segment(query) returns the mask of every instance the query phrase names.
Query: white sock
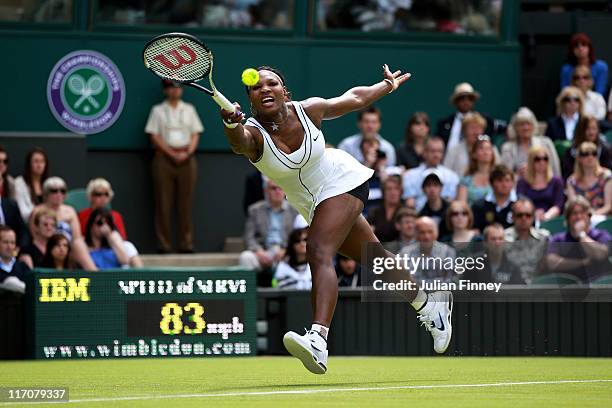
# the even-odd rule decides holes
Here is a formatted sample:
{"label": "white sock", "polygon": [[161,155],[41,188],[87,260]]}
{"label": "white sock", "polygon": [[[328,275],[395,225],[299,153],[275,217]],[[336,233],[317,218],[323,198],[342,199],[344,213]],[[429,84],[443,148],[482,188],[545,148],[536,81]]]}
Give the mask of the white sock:
{"label": "white sock", "polygon": [[311,329],[312,330],[317,332],[326,340],[327,340],[328,332],[329,332],[329,328],[318,324],[312,324]]}
{"label": "white sock", "polygon": [[427,303],[427,298],[428,298],[427,294],[423,290],[419,289],[415,298],[411,303],[411,306],[418,312],[420,312],[424,307]]}

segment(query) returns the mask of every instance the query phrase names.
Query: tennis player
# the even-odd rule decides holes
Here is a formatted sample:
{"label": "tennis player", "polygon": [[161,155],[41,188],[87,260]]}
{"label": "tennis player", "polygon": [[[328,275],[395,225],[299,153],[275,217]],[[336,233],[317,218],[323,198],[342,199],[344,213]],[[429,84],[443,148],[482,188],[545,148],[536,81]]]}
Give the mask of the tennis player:
{"label": "tennis player", "polygon": [[[313,325],[303,336],[291,331],[285,334],[283,341],[289,353],[301,360],[308,371],[323,375],[327,370],[327,338],[337,300],[338,286],[333,260],[337,252],[360,262],[362,246],[366,243],[375,243],[374,256],[393,257],[391,253],[385,251],[361,213],[368,198],[368,182],[374,171],[362,165],[346,152],[336,149],[325,148],[325,140],[321,129],[322,121],[332,119],[366,107],[395,90],[410,78],[410,73],[393,72],[383,65],[383,80],[370,86],[354,87],[338,97],[328,99],[314,97],[298,102],[292,101],[283,74],[272,67],[258,67],[259,83],[247,88],[252,115],[243,126],[244,115],[238,103],[234,114],[221,109],[225,134],[234,152],[246,156],[256,168],[285,190],[288,200],[304,217],[310,225],[307,247],[307,257],[312,273],[312,291]],[[435,292],[427,294],[420,289],[405,294],[433,338],[435,351],[442,354],[451,340],[452,293],[448,292]]]}

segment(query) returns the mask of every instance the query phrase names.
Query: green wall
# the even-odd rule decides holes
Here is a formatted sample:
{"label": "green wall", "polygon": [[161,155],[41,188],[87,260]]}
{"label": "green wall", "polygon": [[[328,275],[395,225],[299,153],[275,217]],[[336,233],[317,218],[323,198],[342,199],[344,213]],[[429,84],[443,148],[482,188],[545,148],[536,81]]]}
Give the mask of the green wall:
{"label": "green wall", "polygon": [[[381,80],[381,65],[386,62],[393,69],[400,68],[414,73],[411,79],[402,89],[377,103],[383,112],[382,136],[395,142],[402,138],[404,127],[411,113],[416,110],[427,111],[434,121],[452,111],[447,98],[457,82],[470,81],[483,96],[476,108],[502,119],[508,119],[520,102],[520,51],[516,42],[453,41],[447,43],[365,39],[282,38],[244,33],[230,37],[212,36],[206,41],[215,54],[215,84],[232,100],[237,100],[245,108],[248,103],[239,75],[244,68],[266,64],[278,67],[285,73],[294,98],[298,100],[313,96],[333,97],[353,86],[369,84]],[[0,75],[4,80],[4,97],[0,99],[0,109],[3,119],[0,123],[0,131],[65,131],[48,110],[46,95],[46,86],[50,70],[61,57],[74,50],[89,49],[100,52],[111,58],[121,71],[126,84],[127,96],[122,115],[112,127],[99,134],[87,136],[88,149],[139,150],[150,146],[143,130],[150,107],[162,99],[158,78],[143,67],[141,55],[143,46],[154,34],[126,34],[108,33],[1,30],[0,35],[0,53],[4,62],[0,66]],[[205,95],[193,89],[185,89],[185,99],[195,104],[206,129],[199,148],[209,150],[230,150],[223,136],[216,105]],[[328,142],[336,144],[344,137],[356,132],[355,113],[324,124]]]}

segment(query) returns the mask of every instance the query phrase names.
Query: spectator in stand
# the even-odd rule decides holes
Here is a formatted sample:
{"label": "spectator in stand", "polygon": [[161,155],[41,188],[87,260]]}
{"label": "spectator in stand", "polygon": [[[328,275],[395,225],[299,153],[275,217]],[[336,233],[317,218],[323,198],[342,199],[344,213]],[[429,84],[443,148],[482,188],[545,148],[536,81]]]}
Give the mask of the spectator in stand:
{"label": "spectator in stand", "polygon": [[66,236],[60,233],[61,234],[54,234],[48,239],[44,257],[43,258],[40,267],[61,270],[72,269],[71,264],[70,243]]}
{"label": "spectator in stand", "polygon": [[441,242],[455,243],[468,243],[477,241],[481,241],[481,239],[479,231],[473,228],[473,214],[471,209],[465,201],[459,200],[455,200],[450,203],[444,221],[449,232],[446,236],[442,236]]}
{"label": "spectator in stand", "polygon": [[571,148],[566,150],[563,159],[563,178],[567,179],[574,170],[575,162],[578,148],[583,142],[588,141],[593,143],[597,146],[598,158],[600,165],[607,168],[612,168],[612,150],[605,137],[600,133],[598,121],[594,117],[585,115],[581,119],[576,129],[576,133]]}
{"label": "spectator in stand", "polygon": [[[465,175],[468,169],[470,162],[472,150],[479,137],[484,136],[484,131],[486,124],[485,119],[479,114],[474,112],[465,115],[462,124],[462,140],[450,150],[448,150],[444,160],[444,165],[452,170],[460,176]],[[499,154],[496,147],[491,144],[491,147],[495,156],[495,160],[499,161]]]}
{"label": "spectator in stand", "polygon": [[557,111],[557,116],[550,118],[547,122],[546,135],[553,141],[573,140],[576,127],[581,117],[584,104],[584,99],[582,93],[578,88],[571,86],[566,86],[559,94],[556,99]]}
{"label": "spectator in stand", "polygon": [[594,49],[590,37],[583,33],[577,33],[572,36],[568,46],[567,63],[562,66],[561,71],[561,87],[562,89],[570,84],[571,77],[575,70],[579,66],[585,66],[591,69],[594,84],[594,90],[603,96],[607,88],[608,76],[608,66],[605,61],[596,59]]}
{"label": "spectator in stand", "polygon": [[425,175],[426,169],[436,169],[443,185],[441,195],[444,199],[451,200],[455,198],[459,179],[456,173],[441,164],[444,153],[444,142],[440,137],[432,136],[427,139],[424,152],[424,162],[417,167],[409,170],[403,174],[403,198],[407,200],[407,205],[414,207],[419,211],[423,208],[427,199],[422,189],[422,185]]}
{"label": "spectator in stand", "polygon": [[[109,182],[103,178],[91,179],[86,188],[86,193],[90,203],[90,207],[80,211],[78,215],[82,233],[85,234],[85,226],[86,226],[90,216],[95,209],[107,208],[114,197],[114,193]],[[121,214],[114,210],[110,210],[113,218],[114,224],[124,240],[128,239],[125,229],[124,222]]]}
{"label": "spectator in stand", "polygon": [[198,145],[200,134],[204,129],[194,106],[181,100],[183,91],[181,85],[169,80],[162,80],[162,85],[166,98],[164,102],[153,107],[151,111],[144,131],[149,134],[153,145],[156,151],[153,161],[153,175],[155,191],[155,227],[158,243],[158,253],[169,253],[172,247],[171,232],[171,215],[175,204],[177,209],[178,219],[178,248],[180,253],[193,253],[193,207],[194,195],[197,173],[197,165],[195,154]]}
{"label": "spectator in stand", "polygon": [[584,99],[583,113],[586,115],[592,115],[598,120],[604,120],[606,117],[606,103],[603,96],[599,93],[592,91],[593,85],[593,81],[590,68],[587,66],[581,65],[576,67],[572,75],[572,80],[571,85],[576,87],[582,91]]}
{"label": "spectator in stand", "polygon": [[597,158],[598,154],[597,147],[593,142],[583,142],[579,147],[577,151],[577,157],[574,169],[574,173],[567,179],[567,191],[568,199],[572,199],[578,196],[583,196],[589,203],[593,214],[607,216],[612,213],[612,170],[601,167]]}
{"label": "spectator in stand", "polygon": [[34,214],[31,225],[31,229],[32,241],[27,245],[21,249],[18,258],[27,264],[30,269],[37,267],[41,267],[46,251],[48,241],[56,232],[57,218],[55,212],[48,210],[40,210]]}
{"label": "spectator in stand", "polygon": [[427,200],[424,206],[418,214],[419,217],[428,217],[432,219],[436,222],[438,229],[438,235],[441,237],[446,235],[448,231],[444,221],[446,217],[446,213],[449,206],[449,203],[441,197],[441,193],[443,186],[441,179],[434,169],[424,172],[426,175],[422,184],[422,188],[426,196]]}
{"label": "spectator in stand", "polygon": [[95,264],[98,269],[118,268],[129,264],[129,258],[125,250],[124,242],[115,225],[112,215],[109,210],[102,208],[93,211],[90,216],[86,227],[85,240],[89,249],[89,253]]}
{"label": "spectator in stand", "polygon": [[367,217],[368,222],[374,227],[374,233],[381,242],[388,242],[397,239],[398,233],[394,224],[394,217],[398,210],[403,206],[402,199],[402,181],[400,176],[396,175],[391,175],[383,183],[383,202],[379,205],[369,209]]}
{"label": "spectator in stand", "polygon": [[338,283],[339,287],[347,287],[356,288],[361,286],[361,278],[360,267],[357,262],[340,254],[338,254],[336,258],[336,271],[338,278]]}
{"label": "spectator in stand", "polygon": [[15,181],[12,176],[8,174],[8,167],[9,161],[8,154],[4,147],[0,146],[0,198],[15,198],[15,187],[14,185]]}
{"label": "spectator in stand", "polygon": [[357,159],[360,163],[364,163],[364,159],[361,147],[363,140],[376,139],[380,142],[380,150],[385,153],[387,166],[395,166],[396,161],[395,150],[392,144],[380,136],[379,132],[381,128],[381,112],[377,107],[371,106],[358,112],[358,121],[357,126],[361,132],[346,138],[339,143],[338,148],[347,152]]}
{"label": "spectator in stand", "polygon": [[531,200],[527,198],[520,198],[512,205],[512,210],[514,225],[508,228],[504,232],[504,239],[507,244],[507,254],[509,258],[515,260],[520,269],[522,280],[529,284],[536,275],[540,273],[541,263],[545,254],[550,234],[548,230],[540,229],[534,227],[535,213],[535,207]]}
{"label": "spectator in stand", "polygon": [[22,218],[16,201],[8,197],[0,197],[0,225],[8,225],[16,234],[18,247],[22,248],[29,243],[30,239],[27,229]]}
{"label": "spectator in stand", "polygon": [[310,290],[312,287],[312,278],[310,268],[306,256],[308,229],[294,229],[289,236],[287,246],[286,256],[284,260],[280,261],[275,271],[274,276],[275,286],[280,289]]}
{"label": "spectator in stand", "polygon": [[496,222],[507,228],[513,224],[512,218],[511,207],[516,200],[516,194],[514,190],[514,173],[504,165],[498,165],[492,170],[489,181],[492,187],[492,192],[482,199],[475,202],[472,206],[472,210],[474,217],[474,226],[481,231],[489,224]]}
{"label": "spectator in stand", "polygon": [[542,146],[534,146],[529,150],[528,159],[527,170],[524,177],[519,179],[516,189],[518,195],[527,197],[535,204],[535,219],[539,222],[547,221],[560,215],[564,204],[564,181],[559,177],[553,176],[548,150]]}
{"label": "spectator in stand", "polygon": [[465,174],[460,179],[457,195],[457,199],[467,202],[470,205],[478,200],[483,198],[492,191],[489,182],[490,174],[496,163],[497,159],[494,148],[488,135],[480,135],[471,148],[469,165]]}
{"label": "spectator in stand", "polygon": [[383,245],[385,249],[395,254],[399,252],[405,247],[414,242],[416,237],[416,223],[417,213],[414,208],[408,207],[401,207],[396,213],[394,219],[395,227],[398,232],[398,237],[396,240],[385,243]]}
{"label": "spectator in stand", "polygon": [[438,231],[436,222],[428,217],[419,217],[416,222],[417,238],[415,243],[409,245],[400,251],[400,256],[407,256],[413,258],[423,258],[422,265],[412,274],[417,282],[423,280],[428,281],[439,280],[445,282],[451,281],[453,277],[453,269],[444,268],[445,261],[440,265],[440,259],[450,258],[455,259],[455,250],[449,246],[438,241]]}
{"label": "spectator in stand", "polygon": [[[436,134],[442,138],[446,146],[447,152],[450,152],[452,148],[461,141],[462,123],[464,117],[468,112],[473,112],[476,101],[480,98],[480,94],[476,92],[471,84],[464,82],[456,85],[453,93],[449,99],[450,103],[456,108],[456,112],[438,121]],[[503,121],[495,120],[486,115],[481,113],[486,120],[485,134],[494,135],[501,133],[505,130],[505,124]]]}
{"label": "spectator in stand", "polygon": [[418,166],[423,160],[423,156],[426,140],[429,135],[430,129],[430,123],[428,115],[424,112],[414,112],[408,122],[406,128],[404,140],[400,143],[396,151],[398,163],[397,164],[402,166],[406,169],[410,169]]}
{"label": "spectator in stand", "polygon": [[364,209],[365,215],[369,209],[381,203],[383,196],[383,184],[387,177],[386,165],[387,159],[386,154],[380,148],[380,141],[374,138],[372,139],[363,139],[360,148],[364,159],[363,163],[365,166],[374,170],[374,174],[369,181],[369,192],[368,201]]}
{"label": "spectator in stand", "polygon": [[24,222],[28,224],[30,215],[36,205],[42,204],[43,200],[43,184],[48,177],[49,171],[49,162],[46,152],[40,148],[34,148],[28,152],[26,157],[24,174],[15,178],[15,199],[17,202]]}
{"label": "spectator in stand", "polygon": [[91,258],[82,234],[77,214],[75,210],[71,206],[64,204],[67,188],[66,184],[63,179],[56,177],[49,177],[43,184],[43,203],[35,207],[32,213],[29,226],[31,231],[33,228],[33,221],[38,211],[51,211],[55,213],[57,218],[56,231],[64,234],[71,242],[72,252],[76,261],[83,269],[90,270],[97,270],[95,264]]}
{"label": "spectator in stand", "polygon": [[16,259],[14,255],[16,250],[16,233],[8,226],[4,225],[0,225],[0,289],[3,289],[21,293],[25,293],[25,276],[31,270],[26,264]]}
{"label": "spectator in stand", "polygon": [[[612,266],[608,260],[609,252],[608,248],[611,238],[607,231],[590,227],[592,211],[588,201],[582,195],[568,199],[565,206],[564,213],[567,225],[567,231],[556,234],[551,237],[546,258],[547,271],[554,273],[566,273],[573,274],[584,282],[590,282],[604,275],[609,275],[612,270]],[[573,245],[566,244],[573,243]]]}
{"label": "spectator in stand", "polygon": [[527,166],[527,158],[529,149],[533,146],[542,146],[547,149],[554,176],[561,176],[559,160],[554,144],[549,137],[536,135],[538,128],[538,123],[536,118],[532,111],[526,107],[521,107],[513,116],[507,131],[509,140],[502,145],[501,162],[507,166],[516,173],[520,177],[525,177],[525,173]]}
{"label": "spectator in stand", "polygon": [[271,284],[272,274],[275,267],[284,257],[289,235],[293,229],[293,225],[298,212],[285,200],[285,194],[281,188],[271,180],[264,179],[265,200],[260,201],[250,206],[245,227],[245,241],[247,249],[240,254],[240,264],[250,269],[254,269],[258,272],[257,277],[258,286],[268,288]]}

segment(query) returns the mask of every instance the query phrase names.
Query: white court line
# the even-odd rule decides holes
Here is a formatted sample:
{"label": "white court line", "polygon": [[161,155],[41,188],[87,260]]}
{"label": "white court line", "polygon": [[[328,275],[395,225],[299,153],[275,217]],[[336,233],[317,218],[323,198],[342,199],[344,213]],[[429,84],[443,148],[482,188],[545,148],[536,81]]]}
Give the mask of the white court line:
{"label": "white court line", "polygon": [[[419,385],[375,387],[336,388],[318,389],[309,389],[274,391],[263,391],[219,393],[185,394],[152,395],[146,396],[134,396],[84,399],[77,399],[63,402],[45,401],[36,401],[16,403],[9,403],[15,405],[48,404],[65,403],[83,403],[102,402],[123,401],[146,400],[168,399],[181,398],[208,398],[231,397],[258,396],[292,395],[299,394],[311,394],[345,392],[398,390],[421,389],[465,388],[492,387],[514,386],[529,385],[549,385],[566,384],[589,383],[605,383],[612,382],[612,379],[594,379],[590,380],[568,380],[546,381],[505,382],[495,383],[469,384],[453,384]],[[9,405],[6,402],[0,405]]]}

